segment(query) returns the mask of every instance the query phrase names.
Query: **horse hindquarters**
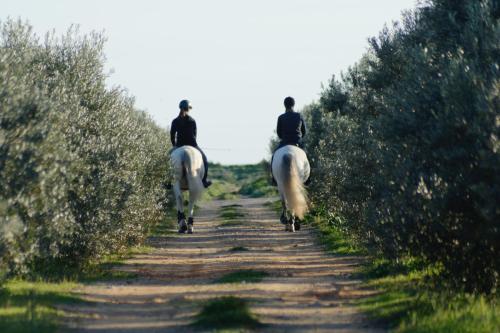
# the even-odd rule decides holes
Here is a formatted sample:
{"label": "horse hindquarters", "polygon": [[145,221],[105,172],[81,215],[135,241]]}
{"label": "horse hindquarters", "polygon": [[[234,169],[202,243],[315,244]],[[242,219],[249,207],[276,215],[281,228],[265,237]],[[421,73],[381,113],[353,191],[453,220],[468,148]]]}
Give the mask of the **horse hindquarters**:
{"label": "horse hindquarters", "polygon": [[[191,147],[186,146],[176,149],[172,154],[172,160],[173,170],[175,170],[175,178],[174,193],[176,198],[178,214],[183,218],[178,218],[179,228],[179,232],[183,233],[187,231],[189,233],[193,233],[193,216],[195,203],[201,196],[204,189],[202,181],[203,173],[203,166],[201,154],[195,149]],[[186,220],[186,216],[184,213],[182,190],[189,190],[189,200],[188,213],[189,219]]]}
{"label": "horse hindquarters", "polygon": [[288,153],[284,155],[283,154],[281,170],[282,168],[282,190],[288,209],[292,214],[292,220],[295,216],[302,220],[307,210],[307,200],[305,195],[305,191],[297,170],[297,167],[292,154]]}
{"label": "horse hindquarters", "polygon": [[[200,199],[202,194],[204,190],[204,186],[202,181],[203,175],[203,171],[199,169],[195,169],[194,165],[194,161],[191,160],[191,156],[186,153],[186,164],[185,162],[186,170],[186,176],[189,192],[189,206],[188,208],[190,220],[191,223],[187,223],[192,227],[188,229],[192,231],[194,208],[195,202]],[[196,157],[192,156],[193,160]],[[199,170],[200,174],[197,174]]]}

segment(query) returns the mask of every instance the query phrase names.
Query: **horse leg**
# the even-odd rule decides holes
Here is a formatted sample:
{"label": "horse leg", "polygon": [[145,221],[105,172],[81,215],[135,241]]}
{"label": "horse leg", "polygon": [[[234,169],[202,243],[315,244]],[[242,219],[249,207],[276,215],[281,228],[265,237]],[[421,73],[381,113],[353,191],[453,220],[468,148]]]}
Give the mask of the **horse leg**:
{"label": "horse leg", "polygon": [[294,226],[296,231],[299,231],[301,228],[301,222],[297,217],[294,222]]}
{"label": "horse leg", "polygon": [[289,223],[287,224],[288,228],[288,231],[293,232],[295,232],[296,228],[295,230],[295,217],[292,215],[289,220]]}
{"label": "horse leg", "polygon": [[286,214],[287,210],[286,211],[286,206],[283,200],[282,201],[282,212],[280,217],[280,221],[281,223],[286,225],[287,223],[287,218]]}
{"label": "horse leg", "polygon": [[190,235],[191,234],[194,232],[194,221],[193,217],[194,213],[194,200],[193,200],[190,198],[188,209],[189,215],[187,227],[187,231]]}
{"label": "horse leg", "polygon": [[280,222],[285,225],[285,231],[288,231],[288,222],[287,209],[285,199],[283,195],[280,195],[281,199],[282,208],[282,212],[280,218]]}
{"label": "horse leg", "polygon": [[176,200],[177,212],[178,228],[178,232],[180,233],[184,233],[187,229],[183,205],[183,201],[182,192],[180,186],[180,181],[177,181],[174,186],[174,193]]}
{"label": "horse leg", "polygon": [[285,199],[283,197],[282,204],[282,214],[280,220],[284,225],[285,223],[285,231],[295,232],[295,222],[294,215],[289,212],[286,203]]}

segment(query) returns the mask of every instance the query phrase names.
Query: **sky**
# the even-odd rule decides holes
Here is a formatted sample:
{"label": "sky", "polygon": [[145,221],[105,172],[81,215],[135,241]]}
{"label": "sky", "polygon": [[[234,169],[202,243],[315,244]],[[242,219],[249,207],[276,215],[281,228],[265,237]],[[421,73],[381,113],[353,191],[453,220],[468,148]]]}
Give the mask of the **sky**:
{"label": "sky", "polygon": [[81,33],[94,31],[103,32],[107,38],[105,49],[109,86],[121,86],[136,98],[136,106],[149,113],[160,126],[167,128],[178,113],[179,100],[188,99],[194,104],[190,114],[198,122],[198,143],[211,161],[226,164],[255,163],[269,157],[268,144],[275,130],[277,117],[284,111],[283,100],[286,96],[294,96],[297,110],[316,100],[333,75],[338,75],[359,60],[368,47],[367,38],[377,35],[384,26],[400,19],[402,11],[415,7],[415,0],[185,0],[0,0],[0,21],[10,17],[28,21],[41,36],[52,29],[61,34],[74,24],[79,26]]}

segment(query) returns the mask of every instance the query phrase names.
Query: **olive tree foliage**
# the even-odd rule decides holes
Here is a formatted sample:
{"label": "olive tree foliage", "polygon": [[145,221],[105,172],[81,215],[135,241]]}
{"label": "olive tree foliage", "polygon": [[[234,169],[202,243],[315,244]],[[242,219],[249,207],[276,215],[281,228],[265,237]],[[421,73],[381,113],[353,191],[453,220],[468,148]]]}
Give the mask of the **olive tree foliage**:
{"label": "olive tree foliage", "polygon": [[377,38],[370,39],[370,51],[339,80],[333,79],[324,91],[318,104],[311,106],[305,111],[310,130],[307,149],[313,168],[313,182],[310,192],[314,203],[323,207],[330,216],[340,216],[343,228],[354,237],[390,258],[414,256],[440,268],[443,277],[454,287],[466,290],[490,293],[496,291],[500,283],[500,145],[499,65],[500,53],[500,4],[492,0],[472,1],[435,0],[422,3],[416,10],[405,14],[403,20],[390,29],[384,29]]}
{"label": "olive tree foliage", "polygon": [[60,38],[49,35],[41,42],[29,25],[18,21],[9,20],[0,24],[0,271],[2,276],[32,272],[54,262],[61,265],[79,266],[108,253],[139,242],[145,237],[148,227],[162,218],[162,205],[166,204],[162,185],[168,173],[167,153],[169,142],[166,132],[160,128],[144,113],[135,109],[133,99],[120,88],[107,88],[105,83],[103,45],[105,40],[99,33],[81,37],[74,28]]}

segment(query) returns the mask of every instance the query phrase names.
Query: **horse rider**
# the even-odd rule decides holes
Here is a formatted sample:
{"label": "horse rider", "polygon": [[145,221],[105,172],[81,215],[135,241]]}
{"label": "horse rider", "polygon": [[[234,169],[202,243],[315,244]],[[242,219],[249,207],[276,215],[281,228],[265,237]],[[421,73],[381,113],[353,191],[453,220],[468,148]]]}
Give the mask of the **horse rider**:
{"label": "horse rider", "polygon": [[209,187],[213,183],[207,179],[208,171],[208,164],[207,157],[198,145],[196,140],[197,134],[197,128],[195,120],[189,115],[189,111],[193,108],[189,100],[182,100],[179,104],[179,110],[180,108],[179,116],[172,121],[170,132],[171,142],[174,148],[174,149],[185,145],[190,146],[196,149],[201,153],[203,160],[205,171],[202,181],[205,188]]}
{"label": "horse rider", "polygon": [[[306,134],[306,127],[305,122],[300,113],[294,111],[295,101],[292,97],[289,96],[284,99],[285,112],[278,117],[277,126],[277,134],[280,140],[278,147],[274,150],[272,159],[271,160],[271,166],[274,156],[275,151],[287,145],[293,145],[303,149],[303,145],[302,140]],[[272,175],[272,181],[274,185],[276,185],[276,181]],[[308,183],[309,179],[305,182]]]}

